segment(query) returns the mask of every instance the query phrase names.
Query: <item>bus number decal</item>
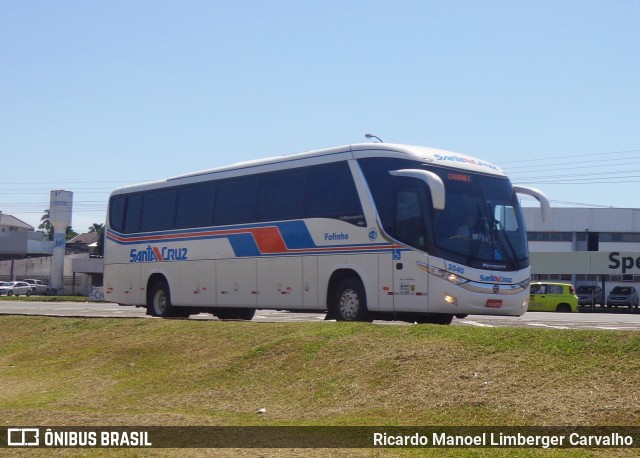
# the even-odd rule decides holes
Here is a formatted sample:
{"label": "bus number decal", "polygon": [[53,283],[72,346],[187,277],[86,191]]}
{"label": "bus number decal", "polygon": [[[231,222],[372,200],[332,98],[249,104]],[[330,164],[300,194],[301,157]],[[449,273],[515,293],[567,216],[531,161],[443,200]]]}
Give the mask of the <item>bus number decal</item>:
{"label": "bus number decal", "polygon": [[455,264],[450,263],[447,265],[447,269],[452,272],[458,273],[459,274],[463,274],[464,272],[464,268]]}

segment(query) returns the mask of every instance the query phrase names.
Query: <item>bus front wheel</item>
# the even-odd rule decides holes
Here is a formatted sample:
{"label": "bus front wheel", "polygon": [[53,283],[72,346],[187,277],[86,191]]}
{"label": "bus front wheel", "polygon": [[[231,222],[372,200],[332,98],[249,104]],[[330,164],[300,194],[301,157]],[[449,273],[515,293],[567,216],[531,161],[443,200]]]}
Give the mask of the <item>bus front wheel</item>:
{"label": "bus front wheel", "polygon": [[432,314],[428,315],[422,316],[416,319],[416,324],[429,324],[448,325],[452,323],[454,315],[450,314]]}
{"label": "bus front wheel", "polygon": [[334,294],[334,301],[333,312],[337,321],[368,321],[368,313],[364,288],[361,281],[352,277],[348,277],[341,281]]}
{"label": "bus front wheel", "polygon": [[252,308],[223,308],[219,309],[215,309],[212,313],[221,320],[252,320],[255,314],[256,309]]}

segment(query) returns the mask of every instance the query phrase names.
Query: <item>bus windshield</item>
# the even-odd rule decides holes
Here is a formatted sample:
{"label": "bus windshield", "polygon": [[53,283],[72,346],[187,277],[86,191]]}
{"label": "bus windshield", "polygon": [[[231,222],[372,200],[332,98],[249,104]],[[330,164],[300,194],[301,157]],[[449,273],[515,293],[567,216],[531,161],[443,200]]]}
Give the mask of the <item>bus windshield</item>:
{"label": "bus windshield", "polygon": [[522,218],[518,200],[509,181],[505,178],[465,173],[443,172],[439,173],[445,184],[446,194],[445,210],[434,210],[434,244],[441,257],[473,267],[493,269],[517,269],[526,267],[528,260],[526,233]]}
{"label": "bus windshield", "polygon": [[[496,270],[518,270],[528,266],[528,253],[525,229],[518,200],[509,180],[505,177],[487,175],[458,170],[441,168],[414,161],[383,159],[366,159],[359,161],[370,188],[383,227],[389,235],[400,242],[450,261],[477,268]],[[388,172],[400,169],[419,169],[434,172],[441,178],[445,186],[445,208],[440,210],[433,209],[429,189],[421,180],[404,177],[393,176]]]}

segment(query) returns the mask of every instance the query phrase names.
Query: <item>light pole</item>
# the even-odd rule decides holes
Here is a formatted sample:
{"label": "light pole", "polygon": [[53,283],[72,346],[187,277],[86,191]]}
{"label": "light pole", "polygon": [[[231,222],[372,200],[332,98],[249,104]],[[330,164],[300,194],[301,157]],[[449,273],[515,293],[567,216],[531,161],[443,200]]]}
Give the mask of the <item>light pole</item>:
{"label": "light pole", "polygon": [[377,142],[383,143],[383,141],[378,137],[374,135],[367,133],[366,135],[365,133],[365,138],[370,139],[375,139],[379,141]]}

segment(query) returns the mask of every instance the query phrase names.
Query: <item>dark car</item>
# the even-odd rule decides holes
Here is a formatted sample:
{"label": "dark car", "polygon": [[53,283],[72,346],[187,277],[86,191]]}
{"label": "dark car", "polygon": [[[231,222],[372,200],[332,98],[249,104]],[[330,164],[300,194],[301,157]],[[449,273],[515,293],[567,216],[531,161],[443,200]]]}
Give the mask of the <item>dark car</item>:
{"label": "dark car", "polygon": [[589,306],[589,307],[597,305],[604,306],[604,295],[603,291],[601,287],[596,285],[582,285],[577,288],[578,304],[581,306]]}
{"label": "dark car", "polygon": [[640,299],[636,290],[634,286],[615,286],[608,296],[606,303],[607,307],[612,307],[624,306],[637,309]]}

